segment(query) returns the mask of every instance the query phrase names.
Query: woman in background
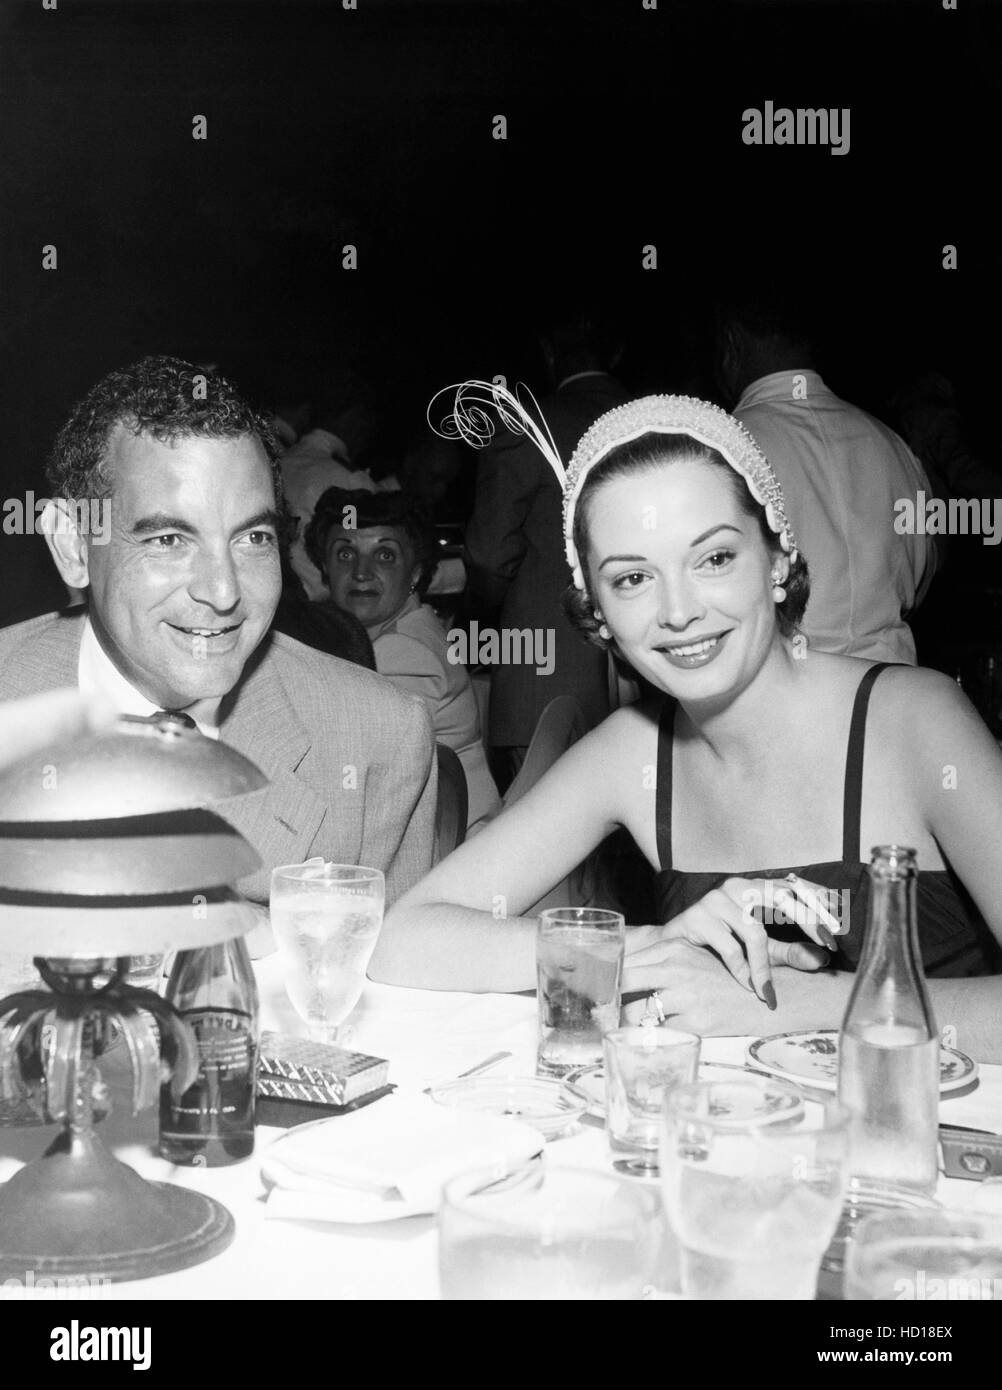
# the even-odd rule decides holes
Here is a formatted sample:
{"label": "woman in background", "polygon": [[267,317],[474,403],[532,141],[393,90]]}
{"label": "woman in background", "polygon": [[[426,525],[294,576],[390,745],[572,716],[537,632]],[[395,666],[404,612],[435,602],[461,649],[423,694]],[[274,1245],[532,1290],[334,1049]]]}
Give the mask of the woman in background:
{"label": "woman in background", "polygon": [[470,829],[497,813],[501,802],[486,760],[475,693],[465,666],[449,660],[447,636],[433,608],[421,602],[436,569],[435,531],[420,507],[404,493],[374,493],[331,488],[321,495],[306,533],[306,551],[329,587],[331,606],[360,620],[372,641],[377,671],[402,689],[426,700],[437,740],[455,750],[466,772]]}

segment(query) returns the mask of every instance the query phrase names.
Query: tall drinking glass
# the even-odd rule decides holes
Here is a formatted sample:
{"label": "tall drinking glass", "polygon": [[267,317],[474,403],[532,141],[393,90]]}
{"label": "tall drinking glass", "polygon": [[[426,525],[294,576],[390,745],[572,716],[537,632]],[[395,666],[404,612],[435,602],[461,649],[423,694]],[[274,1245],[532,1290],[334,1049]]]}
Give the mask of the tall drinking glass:
{"label": "tall drinking glass", "polygon": [[319,860],[274,869],[271,881],[270,916],[284,970],[287,993],[298,1014],[306,1023],[312,1040],[335,1043],[339,1027],[357,1003],[364,987],[365,975],[382,923],[384,900],[384,875],[378,869],[332,864]]}
{"label": "tall drinking glass", "polygon": [[596,908],[570,907],[545,910],[540,916],[537,934],[538,1070],[541,1074],[559,1076],[602,1061],[604,1033],[619,1026],[620,994],[625,942],[624,916],[620,913]]}
{"label": "tall drinking glass", "polygon": [[535,1160],[507,1171],[495,1169],[464,1174],[446,1184],[439,1213],[439,1260],[442,1297],[448,1300],[637,1300],[656,1283],[664,1248],[665,1226],[655,1190],[586,1169],[552,1167]]}
{"label": "tall drinking glass", "polygon": [[682,1291],[689,1298],[712,1300],[813,1300],[820,1262],[837,1224],[848,1177],[848,1113],[835,1099],[824,1103],[804,1102],[783,1083],[750,1075],[732,1082],[705,1082],[677,1087],[666,1096],[661,1152],[662,1187],[667,1214],[681,1246]]}

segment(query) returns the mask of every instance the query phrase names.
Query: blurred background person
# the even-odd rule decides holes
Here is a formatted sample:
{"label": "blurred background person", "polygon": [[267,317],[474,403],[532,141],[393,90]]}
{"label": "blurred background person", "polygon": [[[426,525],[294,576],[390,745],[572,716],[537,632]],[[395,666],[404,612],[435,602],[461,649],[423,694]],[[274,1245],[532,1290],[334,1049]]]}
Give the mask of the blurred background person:
{"label": "blurred background person", "polygon": [[373,393],[366,383],[351,370],[329,374],[325,383],[318,391],[312,414],[312,425],[281,457],[283,483],[288,511],[298,522],[298,528],[290,546],[290,563],[312,601],[326,598],[326,591],[306,552],[304,539],[317,499],[330,487],[375,491],[377,484],[366,468],[357,465],[373,447],[379,428]]}
{"label": "blurred background person", "polygon": [[450,659],[447,634],[433,609],[422,602],[436,567],[436,534],[423,508],[405,493],[377,493],[331,488],[320,497],[306,533],[306,549],[329,593],[328,604],[360,621],[372,642],[377,670],[401,689],[424,698],[432,718],[435,739],[456,751],[466,774],[469,804],[468,823],[470,829],[500,810],[500,799],[487,764],[476,698],[465,666]]}
{"label": "blurred background person", "polygon": [[[606,654],[583,643],[564,615],[560,600],[568,581],[561,537],[561,494],[549,466],[533,444],[521,436],[501,431],[478,457],[474,510],[466,531],[469,617],[502,629],[552,631],[553,670],[549,675],[538,675],[534,664],[497,665],[492,672],[488,721],[492,771],[504,792],[520,768],[542,711],[556,697],[569,694],[579,701],[588,729],[600,723],[612,709],[610,665]],[[627,399],[625,390],[612,373],[623,347],[597,314],[578,304],[553,311],[542,329],[541,341],[549,393],[538,402],[561,457],[569,460],[581,436],[599,416]]]}
{"label": "blurred background person", "polygon": [[882,422],[832,393],[817,371],[813,327],[804,308],[800,283],[787,289],[769,286],[730,298],[718,308],[717,371],[726,407],[745,425],[773,467],[783,488],[790,518],[811,564],[811,600],[802,625],[811,647],[821,651],[915,665],[917,648],[906,618],[923,599],[937,566],[936,541],[925,534],[899,534],[895,529],[895,502],[935,492],[926,470],[902,439]]}

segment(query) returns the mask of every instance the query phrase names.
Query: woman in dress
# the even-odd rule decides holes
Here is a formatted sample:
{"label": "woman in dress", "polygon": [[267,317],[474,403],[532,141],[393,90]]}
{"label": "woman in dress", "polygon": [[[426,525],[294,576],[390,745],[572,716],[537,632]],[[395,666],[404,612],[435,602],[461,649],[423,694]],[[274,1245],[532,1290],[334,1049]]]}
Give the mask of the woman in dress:
{"label": "woman in dress", "polygon": [[436,739],[456,751],[466,773],[469,831],[500,810],[500,799],[486,760],[476,696],[465,667],[449,660],[447,636],[433,608],[421,602],[436,568],[435,532],[419,506],[405,494],[330,488],[319,499],[305,537],[307,553],[329,587],[332,607],[361,621],[371,639],[377,670],[401,689],[421,697],[428,704]]}
{"label": "woman in dress", "polygon": [[[917,850],[919,930],[936,1016],[957,1029],[969,1051],[1002,1060],[1002,989],[995,971],[1002,934],[1002,753],[956,683],[936,672],[811,652],[795,628],[809,597],[808,567],[796,547],[775,475],[747,432],[723,410],[686,397],[649,397],[608,412],[581,439],[565,479],[565,538],[573,579],[568,606],[592,640],[609,644],[657,693],[656,699],[619,710],[571,749],[536,787],[486,829],[471,848],[461,847],[389,911],[372,967],[374,978],[432,988],[521,991],[534,985],[534,921],[518,917],[615,829],[625,826],[658,874],[659,921],[629,932],[625,990],[659,990],[662,1009],[679,1026],[706,1035],[840,1025],[866,920],[869,847],[894,842]],[[550,444],[512,398],[479,383],[480,397],[460,389],[452,428],[468,437],[485,431],[488,399],[510,427],[518,419],[560,468]],[[793,872],[798,901],[838,901],[847,907],[838,941],[824,912],[809,915],[804,929],[815,943],[771,939],[751,910],[762,907],[768,921],[793,905],[785,878]]]}

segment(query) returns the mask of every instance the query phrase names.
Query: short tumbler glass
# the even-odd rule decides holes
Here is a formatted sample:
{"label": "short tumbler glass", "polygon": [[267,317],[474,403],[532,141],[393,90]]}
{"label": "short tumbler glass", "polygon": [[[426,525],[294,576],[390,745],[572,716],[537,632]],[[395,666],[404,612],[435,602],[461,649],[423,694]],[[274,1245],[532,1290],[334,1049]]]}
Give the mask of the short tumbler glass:
{"label": "short tumbler glass", "polygon": [[612,1151],[632,1155],[614,1165],[621,1171],[653,1176],[658,1173],[658,1153],[665,1096],[677,1085],[696,1081],[701,1042],[697,1035],[663,1026],[638,1026],[615,1029],[604,1036],[604,1054],[606,1126]]}

